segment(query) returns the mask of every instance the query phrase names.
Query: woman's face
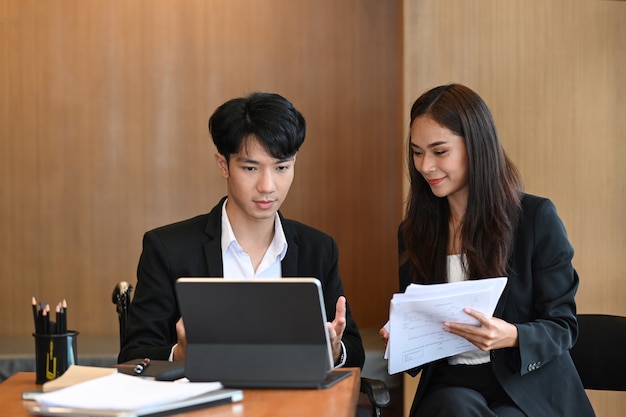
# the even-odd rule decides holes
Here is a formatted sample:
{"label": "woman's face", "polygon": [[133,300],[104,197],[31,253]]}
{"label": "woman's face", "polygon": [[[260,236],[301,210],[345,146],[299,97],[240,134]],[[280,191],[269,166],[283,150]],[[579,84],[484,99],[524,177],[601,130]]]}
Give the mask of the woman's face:
{"label": "woman's face", "polygon": [[439,197],[446,197],[450,200],[454,200],[465,205],[467,201],[468,187],[468,174],[467,153],[464,138],[455,134],[451,131],[435,122],[429,115],[417,117],[412,123],[410,131],[410,146],[413,153],[413,162],[416,169],[423,176],[430,186],[433,194]]}

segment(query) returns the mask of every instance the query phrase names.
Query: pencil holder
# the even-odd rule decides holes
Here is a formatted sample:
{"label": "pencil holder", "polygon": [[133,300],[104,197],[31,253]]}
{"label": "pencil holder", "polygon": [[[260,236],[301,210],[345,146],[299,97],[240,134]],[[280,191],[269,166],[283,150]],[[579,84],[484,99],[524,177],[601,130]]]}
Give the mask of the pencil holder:
{"label": "pencil holder", "polygon": [[76,364],[77,358],[77,331],[71,331],[61,334],[37,334],[33,333],[35,340],[35,355],[36,377],[36,383],[41,384],[54,379],[60,376],[68,369],[70,365]]}

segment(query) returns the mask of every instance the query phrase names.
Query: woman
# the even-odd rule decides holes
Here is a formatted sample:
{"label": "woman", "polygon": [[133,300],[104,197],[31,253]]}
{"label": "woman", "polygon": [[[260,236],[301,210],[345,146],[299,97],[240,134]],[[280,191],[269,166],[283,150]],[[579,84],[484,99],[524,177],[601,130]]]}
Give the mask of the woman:
{"label": "woman", "polygon": [[[468,308],[465,312],[478,320],[481,326],[444,322],[444,330],[469,340],[477,349],[410,370],[412,376],[422,371],[410,416],[477,416],[582,417],[595,416],[568,351],[577,339],[575,294],[578,286],[578,276],[571,263],[574,251],[567,238],[566,231],[551,200],[524,193],[520,174],[506,155],[497,134],[492,116],[484,101],[472,90],[458,83],[437,87],[423,94],[412,106],[409,149],[410,195],[405,219],[399,227],[400,288],[403,292],[410,283],[431,284],[489,277],[508,276],[508,282],[492,319]],[[382,338],[388,339],[386,331],[381,329]]]}

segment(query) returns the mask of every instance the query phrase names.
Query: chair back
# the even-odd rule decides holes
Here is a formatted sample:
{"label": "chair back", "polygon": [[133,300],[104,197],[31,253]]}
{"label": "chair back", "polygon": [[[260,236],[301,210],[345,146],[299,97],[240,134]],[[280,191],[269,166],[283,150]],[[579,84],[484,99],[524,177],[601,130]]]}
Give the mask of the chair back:
{"label": "chair back", "polygon": [[578,371],[585,389],[599,390],[626,391],[626,317],[601,314],[578,314],[579,336],[570,353]]}
{"label": "chair back", "polygon": [[123,345],[123,341],[126,331],[127,312],[131,297],[132,285],[125,281],[120,281],[114,288],[112,296],[112,301],[116,306],[119,323],[119,334],[120,350]]}

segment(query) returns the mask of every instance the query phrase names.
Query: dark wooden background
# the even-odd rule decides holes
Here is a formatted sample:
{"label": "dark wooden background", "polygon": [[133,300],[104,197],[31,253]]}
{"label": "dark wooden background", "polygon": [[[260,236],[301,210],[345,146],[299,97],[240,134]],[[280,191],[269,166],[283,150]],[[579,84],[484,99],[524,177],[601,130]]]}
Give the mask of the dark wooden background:
{"label": "dark wooden background", "polygon": [[42,1],[0,0],[0,280],[0,337],[32,333],[31,296],[53,303],[65,297],[69,304],[69,325],[84,335],[115,335],[118,327],[110,293],[118,280],[134,282],[143,231],[208,211],[226,191],[214,165],[214,149],[207,128],[208,115],[225,100],[255,91],[272,91],[286,96],[302,111],[308,121],[308,134],[298,158],[295,183],[282,211],[285,215],[310,224],[336,237],[340,251],[340,268],[348,299],[360,327],[378,327],[387,320],[390,297],[397,287],[396,229],[402,213],[402,168],[403,160],[401,3],[397,1],[360,0],[322,1],[170,0],[60,0]]}

